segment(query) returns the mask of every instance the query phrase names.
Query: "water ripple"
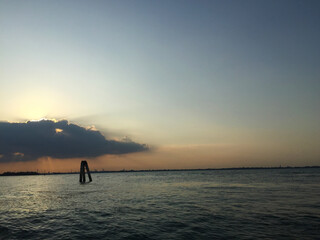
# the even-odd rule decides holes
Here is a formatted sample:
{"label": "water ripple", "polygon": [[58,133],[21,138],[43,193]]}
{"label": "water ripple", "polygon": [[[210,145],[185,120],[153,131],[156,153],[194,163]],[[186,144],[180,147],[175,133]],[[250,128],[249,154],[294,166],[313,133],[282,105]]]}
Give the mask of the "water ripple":
{"label": "water ripple", "polygon": [[74,239],[78,238],[107,239],[293,239],[318,239],[320,222],[320,187],[317,183],[320,179],[320,169],[307,169],[293,170],[278,170],[204,171],[180,172],[160,172],[93,174],[94,183],[86,184],[78,184],[78,175],[31,176],[25,177],[1,177],[0,202],[0,240],[7,239]]}

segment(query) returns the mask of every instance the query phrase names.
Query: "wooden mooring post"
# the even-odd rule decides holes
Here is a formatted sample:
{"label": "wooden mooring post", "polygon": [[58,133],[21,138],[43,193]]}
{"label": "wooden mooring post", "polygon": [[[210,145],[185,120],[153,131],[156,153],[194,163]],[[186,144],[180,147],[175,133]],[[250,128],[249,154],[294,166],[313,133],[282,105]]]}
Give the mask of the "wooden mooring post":
{"label": "wooden mooring post", "polygon": [[88,176],[89,178],[90,183],[92,180],[88,165],[87,161],[83,160],[81,163],[80,170],[80,183],[85,183],[86,181],[85,172],[85,168],[87,171]]}

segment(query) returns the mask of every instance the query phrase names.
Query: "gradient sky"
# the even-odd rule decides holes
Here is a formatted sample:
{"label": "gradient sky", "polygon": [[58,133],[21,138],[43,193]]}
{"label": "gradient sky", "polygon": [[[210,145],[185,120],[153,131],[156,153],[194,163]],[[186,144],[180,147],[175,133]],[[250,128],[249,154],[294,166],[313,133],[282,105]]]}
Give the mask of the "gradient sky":
{"label": "gradient sky", "polygon": [[[320,165],[320,1],[237,1],[42,1],[0,1],[0,121],[22,122],[44,118],[51,119],[64,119],[84,127],[92,125],[110,139],[118,139],[127,136],[137,142],[148,144],[151,148],[149,152],[112,156],[106,155],[90,160],[89,164],[98,169],[113,170],[125,169],[194,168],[259,166],[291,166]],[[79,170],[80,159],[59,159],[43,158],[32,162],[0,163],[0,171],[23,170],[62,171]]]}

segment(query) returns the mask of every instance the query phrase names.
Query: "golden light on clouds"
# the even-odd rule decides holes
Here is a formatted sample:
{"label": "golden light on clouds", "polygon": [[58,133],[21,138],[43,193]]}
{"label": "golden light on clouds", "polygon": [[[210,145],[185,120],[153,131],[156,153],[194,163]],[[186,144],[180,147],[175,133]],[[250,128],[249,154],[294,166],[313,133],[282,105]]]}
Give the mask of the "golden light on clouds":
{"label": "golden light on clouds", "polygon": [[56,128],[55,131],[56,133],[60,133],[64,131],[63,130],[58,128]]}

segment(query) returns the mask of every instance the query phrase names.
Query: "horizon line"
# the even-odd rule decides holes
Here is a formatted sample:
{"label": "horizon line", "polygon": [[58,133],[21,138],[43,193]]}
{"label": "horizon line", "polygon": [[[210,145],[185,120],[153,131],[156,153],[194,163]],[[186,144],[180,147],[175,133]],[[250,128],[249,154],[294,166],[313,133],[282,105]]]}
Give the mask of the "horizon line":
{"label": "horizon line", "polygon": [[[209,168],[201,169],[203,168],[195,169],[197,168],[185,169],[148,169],[132,170],[134,169],[128,170],[125,169],[121,170],[98,170],[90,171],[92,174],[97,173],[111,173],[132,172],[153,172],[174,171],[207,171],[228,170],[256,170],[287,169],[291,169],[312,168],[320,168],[320,166],[315,165],[317,166],[289,166],[281,167],[283,166],[273,167],[241,167],[219,168]],[[46,172],[30,171],[26,171],[12,172],[8,171],[0,174],[0,176],[19,176],[38,175],[42,175],[75,174],[79,174],[80,172],[81,171],[63,172]]]}

